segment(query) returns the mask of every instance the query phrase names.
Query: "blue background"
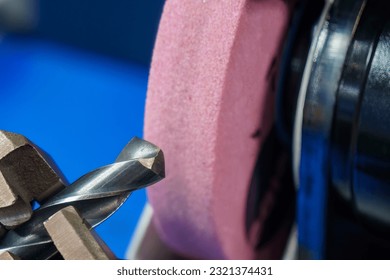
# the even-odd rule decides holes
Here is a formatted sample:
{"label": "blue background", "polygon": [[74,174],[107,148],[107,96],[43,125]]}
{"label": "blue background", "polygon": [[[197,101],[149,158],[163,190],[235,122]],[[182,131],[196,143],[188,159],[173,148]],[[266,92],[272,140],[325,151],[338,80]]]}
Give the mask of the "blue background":
{"label": "blue background", "polygon": [[[50,154],[70,182],[98,167],[112,163],[125,145],[133,136],[142,136],[143,120],[149,65],[163,1],[99,1],[89,1],[71,0],[63,1],[41,0],[39,5],[40,15],[37,27],[27,34],[6,34],[0,42],[1,81],[0,86],[0,129],[23,134]],[[96,229],[99,234],[119,258],[124,258],[127,247],[146,199],[144,190],[134,193],[122,208],[107,221]]]}

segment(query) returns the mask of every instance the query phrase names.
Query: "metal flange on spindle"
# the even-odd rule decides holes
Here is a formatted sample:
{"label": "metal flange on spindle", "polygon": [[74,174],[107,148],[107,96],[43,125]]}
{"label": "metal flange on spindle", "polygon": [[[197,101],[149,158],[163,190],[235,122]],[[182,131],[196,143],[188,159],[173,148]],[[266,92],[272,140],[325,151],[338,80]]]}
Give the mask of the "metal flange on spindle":
{"label": "metal flange on spindle", "polygon": [[[289,39],[289,46],[281,76],[285,85],[279,91],[281,108],[287,104],[294,120],[294,124],[286,124],[286,116],[279,117],[280,127],[289,128],[292,146],[293,170],[298,192],[297,208],[299,257],[312,259],[335,258],[388,258],[390,221],[390,21],[388,1],[372,0],[336,0],[332,1],[301,1],[300,15],[295,17],[295,36]],[[320,11],[314,21],[313,14],[316,10]],[[311,19],[312,26],[308,29],[307,24]],[[298,31],[306,28],[306,32]]]}

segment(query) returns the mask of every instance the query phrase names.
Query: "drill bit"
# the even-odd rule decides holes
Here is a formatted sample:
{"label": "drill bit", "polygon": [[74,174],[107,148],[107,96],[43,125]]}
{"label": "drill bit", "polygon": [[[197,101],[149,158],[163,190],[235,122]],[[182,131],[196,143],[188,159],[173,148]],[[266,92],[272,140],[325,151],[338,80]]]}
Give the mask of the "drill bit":
{"label": "drill bit", "polygon": [[68,206],[72,206],[76,208],[83,219],[93,228],[105,220],[115,212],[125,201],[133,191],[150,185],[160,180],[165,177],[164,158],[162,151],[156,146],[148,142],[137,138],[133,138],[122,151],[114,164],[108,165],[97,169],[83,176],[71,185],[52,197],[36,211],[31,219],[16,229],[8,231],[0,242],[0,253],[7,251],[16,255],[22,259],[49,259],[58,252],[44,227],[43,223],[50,217],[58,211]]}

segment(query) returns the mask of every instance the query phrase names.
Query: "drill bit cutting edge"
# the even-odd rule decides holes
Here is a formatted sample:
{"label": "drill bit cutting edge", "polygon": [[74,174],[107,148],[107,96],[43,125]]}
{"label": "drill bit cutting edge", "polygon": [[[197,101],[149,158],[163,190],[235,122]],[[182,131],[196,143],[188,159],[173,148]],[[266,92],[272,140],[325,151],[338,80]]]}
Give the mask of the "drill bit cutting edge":
{"label": "drill bit cutting edge", "polygon": [[15,229],[8,231],[0,241],[0,252],[9,252],[23,259],[50,259],[58,252],[44,226],[44,222],[57,212],[68,206],[72,206],[76,208],[83,219],[93,228],[108,218],[121,206],[133,191],[150,185],[159,181],[165,177],[164,156],[160,148],[146,141],[134,137],[124,148],[114,163],[97,169],[83,176],[69,186],[50,198],[38,209],[34,212],[31,219]]}

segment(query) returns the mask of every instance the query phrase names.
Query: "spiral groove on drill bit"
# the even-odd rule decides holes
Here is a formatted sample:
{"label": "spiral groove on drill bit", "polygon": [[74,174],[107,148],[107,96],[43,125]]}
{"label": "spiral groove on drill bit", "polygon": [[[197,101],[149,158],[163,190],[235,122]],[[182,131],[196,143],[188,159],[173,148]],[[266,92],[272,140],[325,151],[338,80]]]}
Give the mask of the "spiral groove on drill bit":
{"label": "spiral groove on drill bit", "polygon": [[43,225],[48,218],[61,209],[70,205],[74,206],[79,212],[82,218],[93,227],[98,225],[114,213],[125,201],[133,191],[150,185],[160,180],[165,177],[164,162],[164,157],[162,151],[156,146],[148,142],[137,138],[133,138],[122,151],[114,164],[108,165],[97,169],[83,176],[71,185],[51,198],[37,210],[34,213],[32,219],[15,230],[9,231],[0,242],[0,252],[7,251],[12,253],[23,259],[47,259],[58,253]]}

